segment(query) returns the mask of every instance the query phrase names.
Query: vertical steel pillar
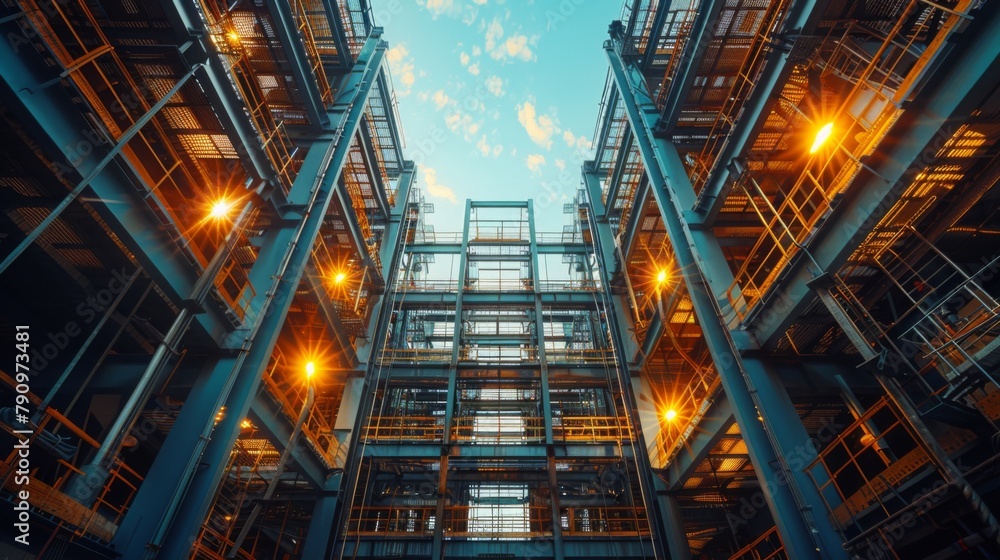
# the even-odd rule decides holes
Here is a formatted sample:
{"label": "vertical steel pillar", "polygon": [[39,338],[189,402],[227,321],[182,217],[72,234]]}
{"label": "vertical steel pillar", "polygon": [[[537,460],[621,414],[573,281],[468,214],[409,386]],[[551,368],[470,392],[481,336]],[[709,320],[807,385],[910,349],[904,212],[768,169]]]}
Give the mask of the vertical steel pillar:
{"label": "vertical steel pillar", "polygon": [[[662,555],[665,540],[669,548],[678,535],[685,535],[680,515],[671,516],[667,505],[663,500],[664,495],[657,492],[657,477],[651,472],[646,443],[641,424],[637,419],[638,414],[637,399],[641,391],[638,377],[633,376],[628,357],[623,354],[625,336],[620,335],[624,325],[629,324],[621,309],[622,305],[611,305],[603,307],[608,323],[605,327],[612,343],[618,350],[618,361],[614,367],[620,371],[618,378],[623,398],[620,404],[634,434],[632,441],[636,449],[637,471],[642,478],[643,498],[646,504],[653,536],[654,557],[658,558]],[[608,239],[614,237],[610,225],[606,218],[600,219],[594,210],[600,203],[600,191],[596,187],[596,182],[586,181],[587,175],[585,171],[585,183],[590,187],[586,192],[591,208],[589,213],[593,250],[600,264],[601,282],[606,303],[622,303],[622,299],[614,300],[610,291],[611,271],[615,248]],[[683,556],[678,558],[671,556],[672,560],[685,560]],[[617,315],[616,320],[611,319],[612,312]]]}
{"label": "vertical steel pillar", "polygon": [[312,515],[307,531],[306,538],[302,551],[301,559],[320,559],[329,558],[328,552],[333,540],[334,531],[332,530],[338,505],[342,503],[339,496],[339,489],[342,482],[343,472],[337,472],[332,475],[317,496]]}
{"label": "vertical steel pillar", "polygon": [[557,476],[556,475],[552,412],[548,370],[545,348],[544,326],[539,273],[538,248],[534,215],[533,201],[529,199],[527,203],[527,215],[529,223],[530,257],[531,278],[533,289],[535,324],[540,383],[546,448],[548,481],[550,489],[550,502],[552,518],[553,558],[560,560],[564,557],[563,552],[561,517]]}
{"label": "vertical steel pillar", "polygon": [[[210,363],[189,396],[175,424],[142,485],[112,544],[127,558],[186,558],[224,473],[229,454],[256,393],[313,246],[328,211],[339,176],[365,108],[368,94],[383,61],[386,45],[381,39],[381,28],[373,28],[352,70],[345,78],[329,116],[338,125],[336,135],[312,145],[288,197],[301,205],[286,209],[277,226],[265,235],[261,252],[248,275],[257,295],[250,305],[250,330],[233,333],[232,354]],[[227,408],[223,419],[215,422],[222,405]]]}
{"label": "vertical steel pillar", "polygon": [[624,61],[612,42],[607,41],[604,46],[615,82],[625,104],[627,118],[635,134],[652,192],[657,203],[675,253],[675,263],[684,280],[706,342],[746,444],[765,498],[789,557],[798,559],[823,558],[847,559],[841,539],[826,515],[813,516],[812,505],[821,503],[818,491],[800,465],[796,469],[789,466],[798,449],[808,445],[809,438],[784,388],[760,360],[746,358],[743,353],[757,349],[755,343],[742,331],[731,331],[722,316],[718,299],[732,283],[732,273],[712,232],[691,227],[695,195],[675,147],[652,133],[660,115],[638,70]]}
{"label": "vertical steel pillar", "polygon": [[436,519],[432,549],[432,559],[443,559],[443,533],[446,522],[445,518],[446,510],[448,461],[451,448],[451,428],[454,423],[454,417],[457,398],[457,373],[463,324],[462,320],[463,300],[467,278],[470,226],[473,203],[467,198],[466,204],[457,289],[455,307],[455,327],[453,331],[453,346],[448,380],[447,397],[444,422],[444,430],[439,473],[438,500],[436,508]]}

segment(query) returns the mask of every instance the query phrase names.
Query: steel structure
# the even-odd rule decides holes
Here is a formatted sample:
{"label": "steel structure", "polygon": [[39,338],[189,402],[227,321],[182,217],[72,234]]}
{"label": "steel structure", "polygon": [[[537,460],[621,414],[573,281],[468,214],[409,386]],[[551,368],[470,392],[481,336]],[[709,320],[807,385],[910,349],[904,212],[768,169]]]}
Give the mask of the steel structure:
{"label": "steel structure", "polygon": [[613,312],[588,214],[577,215],[561,232],[536,232],[532,203],[467,201],[463,232],[436,232],[425,225],[420,205],[414,207],[399,245],[394,275],[389,277],[391,296],[384,301],[356,430],[358,434],[334,556],[357,558],[411,557],[454,558],[498,557],[643,558],[664,555],[649,512],[653,481],[635,423],[635,409]]}
{"label": "steel structure", "polygon": [[[31,431],[30,505],[32,530],[28,552],[50,558],[321,557],[330,546],[329,534],[352,433],[352,388],[363,375],[369,326],[385,286],[384,262],[390,261],[413,180],[414,165],[404,160],[381,29],[372,24],[367,2],[310,0],[250,2],[105,2],[28,0],[4,2],[0,8],[3,135],[3,333],[13,340],[15,324],[29,326],[28,418],[3,410],[5,442],[16,429]],[[18,454],[5,452],[4,497],[16,500]],[[2,368],[4,387],[17,388],[20,370],[12,361]]]}
{"label": "steel structure", "polygon": [[649,404],[639,408],[648,454],[661,483],[665,528],[671,558],[908,558],[993,557],[999,548],[994,475],[997,382],[996,229],[997,84],[999,10],[994,2],[889,0],[884,2],[697,0],[627,2],[604,47],[610,64],[593,159],[585,165],[583,201],[596,218],[621,323],[628,326],[628,360]]}
{"label": "steel structure", "polygon": [[[17,352],[0,369],[4,555],[46,558],[726,558],[730,559],[989,558],[1000,556],[996,446],[1000,416],[1000,257],[997,253],[1000,110],[1000,4],[984,0],[626,0],[604,46],[609,66],[593,147],[562,232],[536,231],[533,202],[467,201],[462,232],[436,232],[404,151],[382,36],[365,0],[3,0],[0,4],[0,206],[0,338]],[[30,544],[15,540],[22,508],[30,521]]]}

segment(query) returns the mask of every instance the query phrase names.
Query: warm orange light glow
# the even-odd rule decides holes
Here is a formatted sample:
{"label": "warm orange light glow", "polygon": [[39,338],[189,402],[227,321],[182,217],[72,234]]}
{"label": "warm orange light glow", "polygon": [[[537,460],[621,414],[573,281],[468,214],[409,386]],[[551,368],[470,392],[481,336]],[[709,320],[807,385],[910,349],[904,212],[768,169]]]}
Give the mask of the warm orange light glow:
{"label": "warm orange light glow", "polygon": [[305,369],[307,377],[307,378],[311,378],[314,375],[315,371],[315,366],[314,362],[311,361],[306,363]]}
{"label": "warm orange light glow", "polygon": [[343,272],[338,272],[334,277],[334,283],[339,285],[340,284],[345,280],[346,276],[347,275]]}
{"label": "warm orange light glow", "polygon": [[241,423],[241,428],[246,429],[252,428],[252,424],[250,420],[246,419],[244,419]]}
{"label": "warm orange light glow", "polygon": [[214,203],[210,212],[211,217],[217,219],[222,219],[227,217],[233,205],[228,201],[223,199]]}
{"label": "warm orange light glow", "polygon": [[833,129],[833,123],[829,122],[822,127],[817,133],[814,141],[809,151],[810,155],[816,153],[829,138],[831,136]]}
{"label": "warm orange light glow", "polygon": [[240,38],[239,34],[235,31],[231,31],[226,34],[226,37],[231,43],[235,44],[239,44],[240,42]]}
{"label": "warm orange light glow", "polygon": [[669,409],[665,412],[664,416],[667,421],[673,421],[677,416],[677,412],[673,409]]}
{"label": "warm orange light glow", "polygon": [[669,277],[668,271],[666,269],[662,269],[658,272],[656,280],[658,284],[662,284],[666,283]]}

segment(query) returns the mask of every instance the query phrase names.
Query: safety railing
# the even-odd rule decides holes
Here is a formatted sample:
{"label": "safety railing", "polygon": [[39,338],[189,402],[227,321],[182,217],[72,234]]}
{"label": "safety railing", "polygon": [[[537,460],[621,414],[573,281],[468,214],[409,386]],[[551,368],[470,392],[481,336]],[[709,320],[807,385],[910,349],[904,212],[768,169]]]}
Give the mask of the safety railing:
{"label": "safety railing", "polygon": [[958,386],[967,376],[986,380],[997,386],[996,367],[1000,362],[1000,305],[977,281],[977,275],[968,278],[927,311],[906,334],[912,341],[916,341],[928,352],[926,356],[933,358],[939,370],[954,386]]}
{"label": "safety railing", "polygon": [[525,242],[530,240],[530,230],[529,223],[525,221],[489,220],[474,220],[469,225],[469,241],[474,242]]}
{"label": "safety railing", "polygon": [[689,437],[693,434],[702,418],[712,404],[711,397],[717,393],[720,387],[720,379],[714,367],[693,368],[690,376],[683,385],[671,393],[669,406],[674,412],[674,417],[668,419],[659,410],[657,416],[660,420],[661,426],[654,441],[647,443],[648,452],[650,463],[653,468],[664,468],[684,449]]}
{"label": "safety railing", "polygon": [[554,416],[552,420],[553,426],[553,440],[558,441],[576,443],[625,442],[631,440],[631,429],[617,417],[613,416]]}
{"label": "safety railing", "polygon": [[[96,498],[92,506],[84,506],[64,492],[70,479],[87,477],[84,472],[68,460],[57,457],[54,471],[46,475],[34,471],[31,480],[31,507],[44,514],[56,517],[71,534],[110,542],[134,499],[143,477],[119,458],[109,467],[109,476],[95,493]],[[61,427],[77,438],[82,449],[76,450],[75,457],[85,457],[102,444],[54,408],[48,407],[35,419],[28,445],[38,449],[63,443],[67,436],[55,435]],[[24,488],[15,482],[19,456],[15,448],[4,459],[0,467],[0,477],[4,490],[15,495]],[[0,370],[0,384],[6,385],[13,391],[18,383],[5,372]],[[25,436],[13,433],[13,428],[0,421],[0,428],[20,441]],[[36,409],[43,400],[29,391],[26,396]]]}
{"label": "safety railing", "polygon": [[372,416],[364,432],[366,441],[377,442],[438,442],[443,439],[444,431],[444,416]]}
{"label": "safety railing", "polygon": [[531,278],[473,278],[466,281],[466,290],[478,292],[529,292],[533,290],[533,284]]}
{"label": "safety railing", "polygon": [[613,364],[615,357],[613,352],[609,349],[546,349],[545,354],[546,362],[551,363],[575,365],[598,365]]}
{"label": "safety railing", "polygon": [[544,441],[545,435],[544,419],[540,417],[519,416],[496,414],[490,415],[478,414],[473,416],[455,417],[451,432],[453,441],[479,444],[488,444],[509,445],[521,443],[530,443]]}
{"label": "safety railing", "polygon": [[407,537],[422,536],[433,536],[436,522],[436,506],[401,506],[377,507],[361,506],[352,508],[349,518],[347,530],[349,535],[354,536]]}
{"label": "safety railing", "polygon": [[[275,464],[280,453],[262,438],[241,437],[236,440],[226,468],[226,473],[199,533],[192,546],[192,558],[222,559],[231,552],[234,544],[233,535],[237,533],[247,520],[239,514],[246,513],[243,506],[250,501],[250,492],[263,487],[269,482],[262,474]],[[254,557],[241,547],[236,553],[236,557],[249,560]]]}
{"label": "safety railing", "polygon": [[600,290],[601,286],[600,282],[596,280],[578,279],[568,279],[564,280],[541,280],[537,282],[540,291],[544,293],[559,292],[575,292],[579,291],[592,292]]}
{"label": "safety railing", "polygon": [[[790,4],[788,0],[767,3],[763,8],[755,6],[751,9],[761,13],[757,16],[747,16],[745,22],[756,22],[756,26],[748,30],[726,30],[732,37],[718,37],[725,43],[732,41],[750,41],[741,51],[744,55],[735,77],[726,79],[724,83],[729,85],[728,91],[722,97],[722,107],[718,111],[705,143],[700,152],[694,159],[703,165],[692,167],[691,181],[696,193],[700,193],[710,173],[698,174],[698,169],[713,168],[719,165],[715,160],[744,109],[744,104],[754,88],[777,33],[781,30],[778,25]],[[718,49],[720,53],[729,51],[723,47]],[[710,81],[716,76],[709,76]]]}
{"label": "safety railing", "polygon": [[650,527],[648,518],[643,508],[623,507],[581,507],[563,508],[561,514],[562,535],[567,536],[588,536],[631,537],[644,537],[650,535]]}
{"label": "safety railing", "polygon": [[[764,175],[749,177],[747,172],[738,181],[739,188],[745,191],[764,228],[751,252],[754,257],[744,261],[727,293],[731,310],[739,320],[745,318],[783,272],[786,264],[804,246],[831,209],[832,201],[850,185],[863,167],[862,159],[873,152],[902,113],[897,98],[909,96],[917,83],[925,80],[929,66],[919,63],[934,59],[949,47],[947,37],[961,28],[960,23],[969,18],[968,12],[975,3],[965,0],[954,10],[916,0],[912,0],[889,32],[882,33],[857,24],[850,25],[842,35],[828,37],[817,53],[822,54],[815,63],[824,71],[835,74],[852,84],[837,110],[828,117],[828,124],[834,127],[830,148],[808,150],[803,168],[790,188],[778,188],[784,181],[769,181]],[[866,35],[882,43],[874,54],[857,46],[853,36]],[[929,27],[938,14],[950,23],[935,30]],[[776,207],[770,202],[773,192],[779,192],[781,201]],[[923,17],[909,18],[919,12]],[[823,123],[814,123],[818,130]]]}
{"label": "safety railing", "polygon": [[774,526],[752,542],[729,557],[729,560],[783,560],[789,558],[785,552],[776,526]]}
{"label": "safety railing", "polygon": [[[297,420],[307,399],[308,387],[305,376],[286,359],[280,348],[276,346],[272,356],[272,360],[263,377],[263,381],[268,394],[280,407],[288,422],[293,425]],[[319,456],[331,468],[337,465],[340,444],[330,424],[333,418],[322,409],[317,400],[309,410],[302,428],[302,437],[307,444],[314,448]]]}
{"label": "safety railing", "polygon": [[[326,14],[322,3],[314,0],[290,0],[289,2],[299,35],[303,42],[310,63],[310,67],[320,91],[322,101],[326,104],[332,103],[333,99],[329,80],[326,75],[323,64],[317,45],[313,22],[316,17],[314,14]],[[324,27],[328,27],[327,23]]]}
{"label": "safety railing", "polygon": [[417,362],[450,362],[452,357],[452,350],[449,348],[387,348],[379,352],[377,361],[381,364]]}
{"label": "safety railing", "polygon": [[[880,519],[897,512],[909,505],[904,493],[910,482],[920,479],[920,484],[926,486],[945,481],[945,477],[935,467],[931,455],[924,444],[910,432],[902,414],[884,397],[858,417],[854,422],[839,432],[807,467],[806,471],[818,488],[829,516],[842,531],[851,527],[861,529],[867,528],[866,516],[874,513],[873,519]],[[975,439],[974,433],[965,430],[948,428],[937,438],[949,454],[955,453]]]}
{"label": "safety railing", "polygon": [[462,243],[464,235],[463,232],[437,232],[432,229],[418,229],[413,242],[415,244],[433,244],[437,243],[444,244],[455,244]]}
{"label": "safety railing", "polygon": [[539,232],[535,231],[535,237],[536,243],[542,245],[554,245],[572,243],[583,243],[584,240],[582,231],[560,232]]}
{"label": "safety railing", "polygon": [[380,243],[373,234],[372,221],[369,216],[373,215],[375,185],[373,178],[368,175],[368,167],[365,163],[365,155],[359,136],[355,135],[351,140],[351,144],[349,156],[341,175],[343,181],[349,196],[351,208],[344,208],[344,212],[352,212],[363,239],[364,247],[358,247],[359,252],[367,252],[377,270],[381,270],[379,247]]}
{"label": "safety railing", "polygon": [[685,48],[689,48],[690,30],[696,14],[697,9],[677,9],[668,11],[664,23],[664,30],[662,35],[653,46],[655,50],[653,64],[662,59],[666,60],[662,77],[654,89],[654,83],[650,83],[650,90],[655,98],[657,108],[662,110],[674,79],[680,61]]}
{"label": "safety railing", "polygon": [[536,506],[524,504],[493,504],[485,503],[469,506],[451,506],[446,509],[444,530],[446,535],[453,537],[527,538],[551,535],[552,519],[552,510],[546,506]]}
{"label": "safety railing", "polygon": [[511,364],[534,363],[538,361],[538,351],[536,347],[524,345],[512,346],[498,345],[471,344],[461,347],[459,359],[463,361],[476,361],[486,364]]}
{"label": "safety railing", "polygon": [[[251,120],[258,132],[264,150],[286,194],[297,174],[301,159],[295,156],[295,149],[282,124],[276,117],[262,88],[260,83],[266,83],[266,78],[258,75],[253,58],[248,51],[248,44],[258,56],[269,52],[268,37],[258,37],[252,19],[258,15],[244,12],[222,11],[218,3],[208,0],[200,0],[213,43],[226,64],[233,85],[244,102]],[[283,97],[291,98],[287,93]]]}
{"label": "safety railing", "polygon": [[410,278],[412,279],[401,279],[396,283],[396,292],[416,291],[421,292],[457,292],[459,284],[457,280],[423,280]]}

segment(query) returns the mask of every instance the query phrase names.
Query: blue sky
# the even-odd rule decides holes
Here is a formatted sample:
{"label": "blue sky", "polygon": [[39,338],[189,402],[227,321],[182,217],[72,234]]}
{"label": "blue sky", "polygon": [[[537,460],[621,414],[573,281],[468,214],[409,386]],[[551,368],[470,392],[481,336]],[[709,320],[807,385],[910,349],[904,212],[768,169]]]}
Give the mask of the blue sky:
{"label": "blue sky", "polygon": [[408,158],[418,162],[418,182],[428,201],[435,203],[436,213],[429,219],[438,231],[459,231],[465,199],[502,200],[534,199],[539,231],[557,231],[566,221],[561,209],[579,186],[581,161],[588,159],[607,68],[602,47],[609,23],[620,14],[620,2],[611,0],[512,1],[484,0],[372,0],[374,21],[385,28],[384,38],[390,44],[387,59],[395,89]]}

